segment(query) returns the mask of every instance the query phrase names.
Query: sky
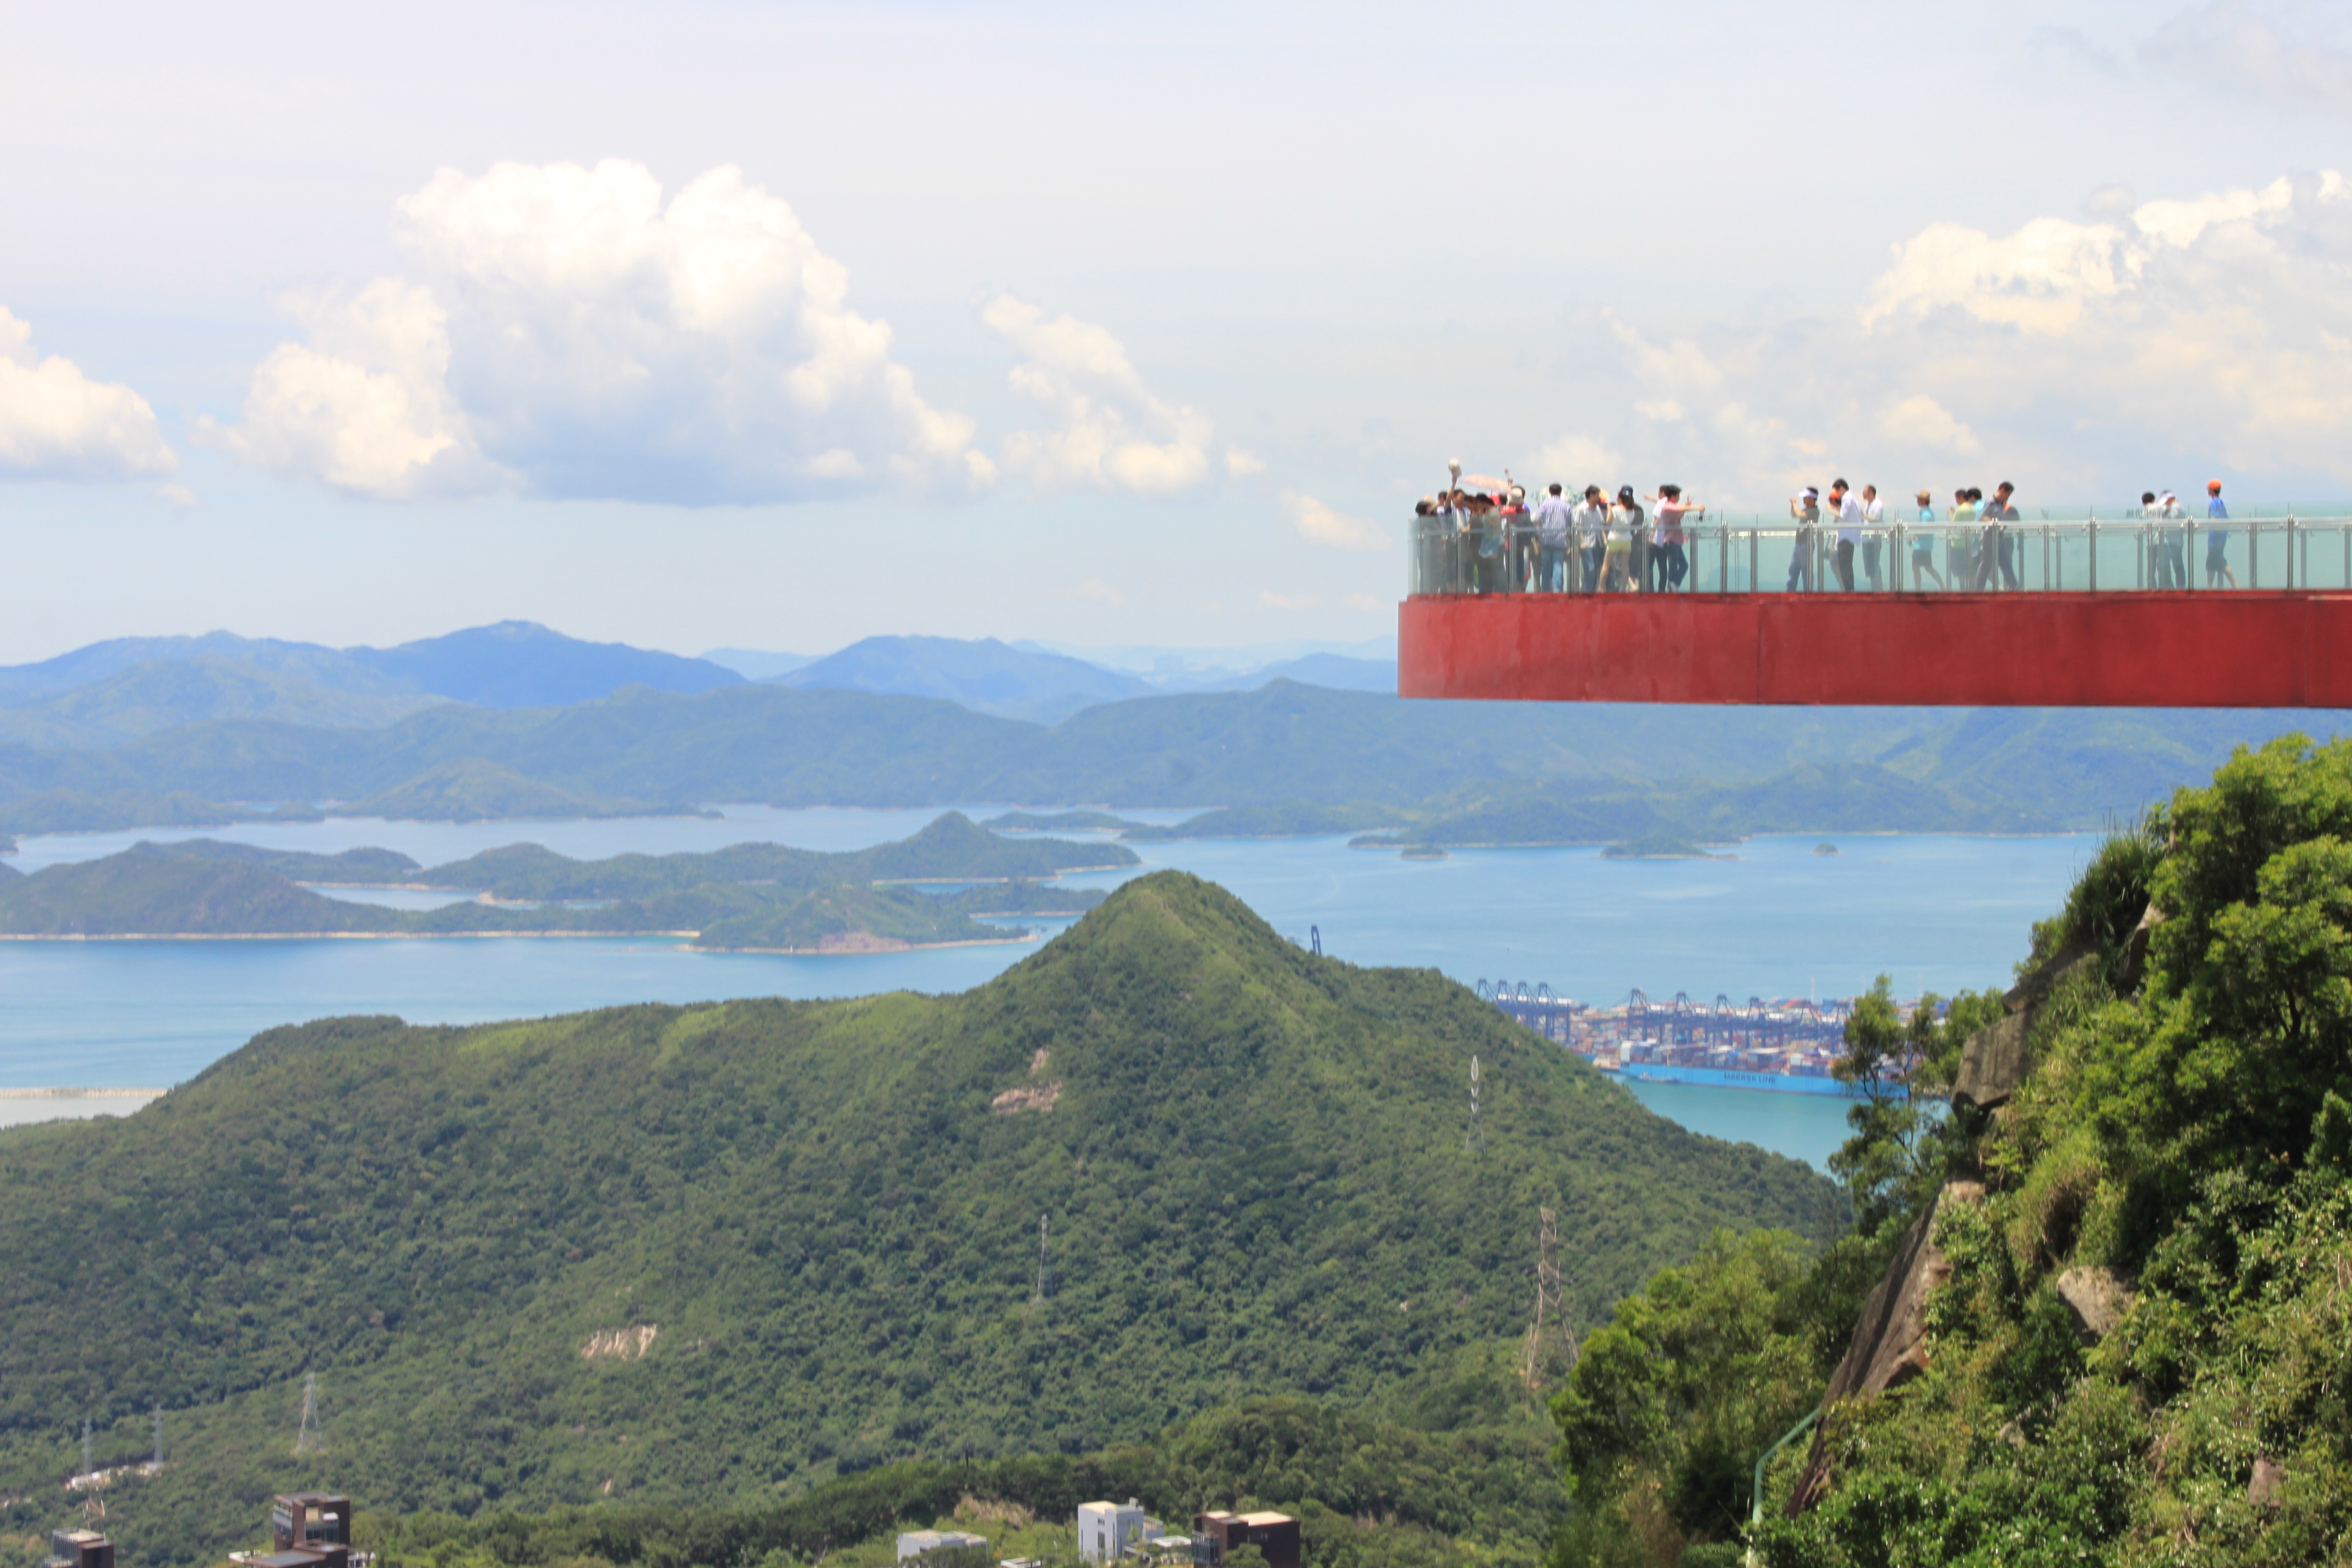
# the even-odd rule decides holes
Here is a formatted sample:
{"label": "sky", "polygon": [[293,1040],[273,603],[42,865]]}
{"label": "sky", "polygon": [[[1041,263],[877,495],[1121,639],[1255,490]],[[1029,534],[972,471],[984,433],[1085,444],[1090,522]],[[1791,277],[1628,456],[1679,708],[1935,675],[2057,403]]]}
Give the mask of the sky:
{"label": "sky", "polygon": [[208,631],[383,645],[512,616],[641,647],[824,651],[877,632],[1206,647],[1392,633],[1410,509],[1455,459],[1535,483],[1678,484],[1720,509],[1779,511],[1795,487],[1845,476],[1897,495],[2013,480],[2021,505],[2116,507],[2158,486],[2315,508],[2352,487],[2352,7],[2221,4],[1226,5],[607,4],[46,5],[4,0],[0,47],[0,663],[38,658],[105,637]]}

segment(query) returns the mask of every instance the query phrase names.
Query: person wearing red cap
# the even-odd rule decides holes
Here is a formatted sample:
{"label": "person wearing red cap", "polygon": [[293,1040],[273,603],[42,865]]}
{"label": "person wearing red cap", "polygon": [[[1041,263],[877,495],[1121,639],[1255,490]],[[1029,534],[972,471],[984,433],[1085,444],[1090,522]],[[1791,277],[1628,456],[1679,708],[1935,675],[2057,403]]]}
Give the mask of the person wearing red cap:
{"label": "person wearing red cap", "polygon": [[2226,522],[2229,515],[2221,497],[2222,484],[2219,479],[2211,479],[2207,485],[2209,527],[2206,565],[2207,585],[2209,589],[2221,586],[2225,579],[2229,588],[2235,589],[2239,586],[2226,559],[2228,529],[2211,525],[2215,521]]}

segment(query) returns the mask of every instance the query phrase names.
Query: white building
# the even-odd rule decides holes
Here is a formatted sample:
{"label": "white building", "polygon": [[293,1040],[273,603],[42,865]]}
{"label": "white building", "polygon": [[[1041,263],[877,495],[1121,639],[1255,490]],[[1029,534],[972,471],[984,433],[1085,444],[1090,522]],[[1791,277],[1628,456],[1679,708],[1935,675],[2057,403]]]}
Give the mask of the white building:
{"label": "white building", "polygon": [[962,1560],[982,1563],[991,1561],[991,1549],[986,1538],[977,1534],[950,1531],[918,1531],[899,1533],[897,1537],[897,1560],[901,1563],[931,1557],[935,1553],[952,1552],[956,1555],[943,1558],[942,1563],[953,1563]]}
{"label": "white building", "polygon": [[1108,1562],[1135,1554],[1145,1543],[1159,1540],[1165,1532],[1161,1522],[1146,1515],[1138,1500],[1130,1498],[1123,1504],[1102,1501],[1082,1503],[1077,1510],[1078,1549],[1082,1559],[1092,1562]]}

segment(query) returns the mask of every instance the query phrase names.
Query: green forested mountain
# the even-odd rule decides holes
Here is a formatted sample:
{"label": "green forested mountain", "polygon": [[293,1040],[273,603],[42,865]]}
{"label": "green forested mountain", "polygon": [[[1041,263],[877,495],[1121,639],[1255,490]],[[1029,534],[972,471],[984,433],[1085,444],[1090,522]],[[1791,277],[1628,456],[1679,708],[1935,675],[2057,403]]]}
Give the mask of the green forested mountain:
{"label": "green forested mountain", "polygon": [[[1722,1226],[1819,1229],[1837,1210],[1830,1185],[1798,1163],[1691,1135],[1433,972],[1366,971],[1298,950],[1213,885],[1168,872],[1134,881],[1036,955],[963,995],[636,1007],[478,1028],[408,1028],[391,1019],[342,1019],[268,1033],[131,1119],[0,1133],[0,1489],[54,1488],[84,1412],[135,1435],[160,1400],[186,1479],[155,1483],[186,1510],[200,1550],[245,1534],[258,1494],[299,1479],[345,1488],[382,1507],[478,1509],[594,1500],[736,1502],[901,1457],[1081,1451],[1146,1436],[1193,1412],[1276,1391],[1357,1403],[1404,1388],[1433,1361],[1519,1331],[1529,1308],[1537,1205],[1558,1208],[1571,1310],[1580,1322]],[[300,1377],[319,1373],[326,1443],[313,1462],[286,1458]],[[1474,1053],[1485,1069],[1483,1151],[1465,1148],[1466,1083]]]}

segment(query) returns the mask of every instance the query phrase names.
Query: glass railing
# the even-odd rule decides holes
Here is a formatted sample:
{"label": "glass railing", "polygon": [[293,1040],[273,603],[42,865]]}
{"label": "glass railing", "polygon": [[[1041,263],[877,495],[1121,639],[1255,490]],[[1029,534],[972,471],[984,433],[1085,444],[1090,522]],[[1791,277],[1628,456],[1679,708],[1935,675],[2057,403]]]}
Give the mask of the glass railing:
{"label": "glass railing", "polygon": [[1434,516],[1414,518],[1408,588],[1413,595],[1629,592],[1774,593],[2120,592],[2239,590],[2352,590],[2352,518],[2278,518],[2149,520],[2045,519],[1988,525],[1980,521],[1892,523],[1842,544],[1833,527],[1802,528],[1792,522],[1685,522],[1676,540],[1652,529],[1595,544],[1577,539],[1562,549],[1546,546],[1532,521],[1485,521],[1464,527]]}

